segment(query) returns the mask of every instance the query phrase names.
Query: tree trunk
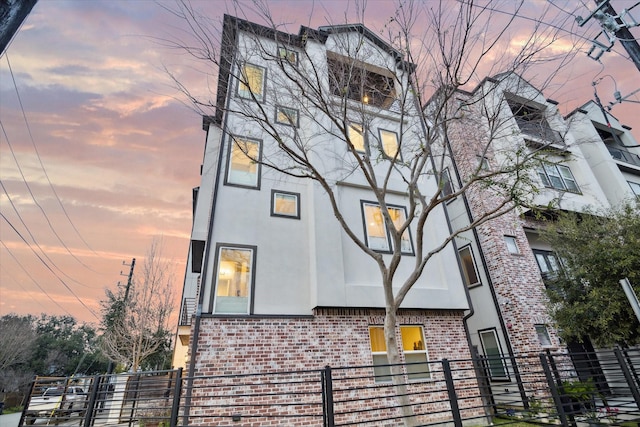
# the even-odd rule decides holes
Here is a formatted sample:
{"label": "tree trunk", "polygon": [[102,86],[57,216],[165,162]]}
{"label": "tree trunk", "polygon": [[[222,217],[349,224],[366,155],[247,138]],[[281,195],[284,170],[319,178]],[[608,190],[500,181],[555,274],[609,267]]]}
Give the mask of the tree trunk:
{"label": "tree trunk", "polygon": [[404,425],[408,427],[416,426],[417,422],[407,391],[407,386],[405,382],[405,376],[401,365],[400,352],[401,343],[396,338],[396,325],[397,321],[395,308],[391,308],[387,307],[384,328],[386,346],[388,362],[391,366],[390,368],[396,399],[403,418]]}

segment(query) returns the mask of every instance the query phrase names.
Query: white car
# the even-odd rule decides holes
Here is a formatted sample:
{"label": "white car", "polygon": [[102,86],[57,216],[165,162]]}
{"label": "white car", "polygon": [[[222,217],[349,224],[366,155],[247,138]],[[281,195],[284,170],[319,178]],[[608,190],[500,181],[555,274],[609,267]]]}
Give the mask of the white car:
{"label": "white car", "polygon": [[25,424],[34,424],[37,418],[50,418],[67,417],[73,412],[79,412],[83,410],[86,398],[86,394],[82,388],[77,386],[70,386],[66,387],[61,386],[57,387],[48,387],[41,396],[31,396],[28,407],[25,412]]}

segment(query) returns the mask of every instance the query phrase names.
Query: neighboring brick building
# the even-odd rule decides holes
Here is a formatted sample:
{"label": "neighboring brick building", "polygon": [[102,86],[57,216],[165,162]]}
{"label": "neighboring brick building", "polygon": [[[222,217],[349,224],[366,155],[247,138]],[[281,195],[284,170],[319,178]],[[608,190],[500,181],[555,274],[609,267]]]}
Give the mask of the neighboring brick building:
{"label": "neighboring brick building", "polygon": [[[199,376],[321,368],[325,366],[370,366],[371,384],[388,382],[385,347],[382,338],[385,304],[379,266],[352,239],[353,235],[365,247],[389,259],[396,244],[403,255],[395,278],[400,285],[414,269],[418,236],[415,223],[394,243],[380,215],[380,205],[357,164],[360,158],[376,158],[370,170],[377,180],[387,178],[385,202],[397,228],[406,218],[409,201],[406,184],[396,173],[405,166],[392,160],[419,144],[423,124],[407,83],[414,66],[362,25],[329,26],[314,30],[303,26],[298,35],[284,33],[225,15],[220,73],[216,114],[203,120],[207,133],[201,185],[194,193],[194,221],[174,363],[177,367],[188,361],[190,375]],[[423,368],[408,368],[407,380],[426,387],[436,387],[425,363],[446,358],[468,359],[470,354],[462,317],[469,306],[452,243],[430,260],[424,273],[407,295],[398,314],[397,341],[402,343],[402,362],[424,362]],[[309,148],[301,151],[315,158],[328,187],[303,177],[294,163],[285,174],[261,164],[279,156],[272,126]],[[444,209],[438,206],[430,215],[424,230],[425,253],[449,235]],[[317,76],[325,92],[316,99],[301,98],[305,76]],[[435,179],[421,178],[419,186],[423,194],[439,194]],[[339,224],[331,204],[336,203],[349,233]],[[283,73],[299,73],[299,89]],[[264,121],[251,120],[254,114],[264,114]]]}

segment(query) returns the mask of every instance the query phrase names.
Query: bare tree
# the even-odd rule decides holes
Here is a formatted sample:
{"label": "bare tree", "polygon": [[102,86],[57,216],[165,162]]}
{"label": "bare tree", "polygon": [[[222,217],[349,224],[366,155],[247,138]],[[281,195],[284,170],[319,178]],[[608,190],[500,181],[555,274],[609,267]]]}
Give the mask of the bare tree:
{"label": "bare tree", "polygon": [[26,316],[26,317],[11,314],[0,317],[0,341],[2,344],[0,347],[0,372],[3,372],[10,368],[20,364],[27,363],[35,348],[36,336],[32,317]]}
{"label": "bare tree", "polygon": [[115,315],[109,316],[109,324],[103,325],[104,331],[102,339],[102,350],[110,359],[127,367],[132,371],[137,371],[149,357],[162,348],[170,338],[169,320],[174,307],[174,296],[173,292],[174,280],[170,268],[170,263],[162,258],[161,242],[154,240],[145,257],[141,274],[134,274],[132,283],[126,298],[125,291],[121,289],[117,296],[107,291],[108,300],[102,302],[105,318],[115,309]]}
{"label": "bare tree", "polygon": [[[554,62],[553,70],[558,71],[576,50],[566,51],[555,57],[547,53],[558,36],[555,29],[534,24],[523,38],[520,34],[516,52],[510,41],[515,32],[514,23],[522,3],[491,2],[479,8],[472,2],[400,2],[379,33],[372,34],[363,26],[351,26],[356,37],[333,37],[334,45],[322,56],[312,45],[337,26],[316,30],[304,26],[299,36],[292,36],[273,16],[266,2],[252,2],[251,18],[262,25],[256,26],[245,20],[236,20],[234,31],[220,34],[219,26],[197,12],[190,3],[182,1],[171,12],[185,20],[192,38],[167,42],[172,46],[188,53],[219,75],[217,98],[200,97],[170,72],[176,85],[199,111],[217,116],[232,115],[244,120],[244,135],[267,135],[260,157],[249,143],[236,138],[233,152],[284,176],[317,182],[325,192],[337,221],[352,241],[378,265],[386,303],[385,334],[387,354],[406,424],[414,423],[409,398],[401,379],[400,354],[396,315],[408,292],[429,267],[429,261],[462,233],[531,202],[537,191],[533,169],[546,154],[546,147],[504,144],[514,131],[503,110],[510,107],[497,88],[534,97],[540,94],[525,88],[517,74],[525,74],[533,64]],[[372,193],[392,242],[387,255],[373,249],[363,240],[360,222],[350,224],[340,206],[337,187],[348,178],[355,179]],[[425,237],[428,221],[446,202],[481,191],[491,194],[481,213],[456,226],[437,243]],[[385,135],[365,131],[384,115],[394,115],[401,128],[391,145]],[[406,215],[400,215],[388,205],[391,194],[403,193],[409,205]],[[409,229],[416,231],[415,258],[403,255],[403,241]],[[271,84],[266,90],[247,63],[265,64]],[[316,132],[277,124],[304,120],[313,122]],[[245,89],[244,94],[224,103],[236,84]],[[360,22],[364,22],[366,2],[356,3]],[[446,172],[456,159],[459,174],[451,179]],[[400,264],[413,263],[408,275],[398,273]],[[490,169],[476,159],[490,155],[493,161]],[[478,73],[494,73],[494,79],[481,81]],[[296,104],[298,113],[277,107]],[[246,17],[244,8],[236,7],[236,15]],[[537,85],[541,90],[550,79],[551,74]],[[385,40],[373,49],[369,40]],[[495,13],[493,9],[509,10],[510,14]],[[543,119],[531,122],[544,128]]]}

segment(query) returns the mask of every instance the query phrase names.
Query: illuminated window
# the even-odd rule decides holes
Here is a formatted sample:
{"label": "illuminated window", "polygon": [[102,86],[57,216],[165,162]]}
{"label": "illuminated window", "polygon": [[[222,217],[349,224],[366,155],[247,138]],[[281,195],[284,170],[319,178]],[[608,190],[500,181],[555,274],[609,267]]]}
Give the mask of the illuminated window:
{"label": "illuminated window", "polygon": [[382,129],[379,129],[380,140],[382,149],[385,155],[390,158],[395,158],[398,154],[398,142],[397,133]]}
{"label": "illuminated window", "polygon": [[236,137],[230,138],[230,146],[228,162],[228,169],[226,183],[231,184],[249,187],[259,187],[260,160],[261,152],[261,142],[259,141]]}
{"label": "illuminated window", "polygon": [[[370,202],[362,202],[363,211],[366,233],[366,242],[368,247],[374,250],[386,252],[391,252],[392,247],[391,243],[391,238],[384,221],[380,207],[378,204]],[[406,212],[404,207],[387,205],[389,214],[396,228],[398,230],[406,220]],[[408,229],[401,235],[401,252],[407,254],[413,254],[413,249],[411,237]]]}
{"label": "illuminated window", "polygon": [[293,65],[297,65],[298,63],[298,53],[295,51],[288,49],[284,47],[279,47],[278,50],[278,55],[280,59],[285,60],[291,64]]}
{"label": "illuminated window", "polygon": [[287,125],[295,127],[299,127],[299,115],[298,110],[281,106],[276,106],[276,122],[278,123]]}
{"label": "illuminated window", "polygon": [[255,250],[252,248],[247,248],[220,246],[218,249],[218,256],[215,299],[214,302],[214,313],[221,314],[250,314],[250,300],[252,289],[252,282],[253,274],[252,267],[254,259]]}
{"label": "illuminated window", "polygon": [[362,125],[353,123],[350,123],[348,129],[348,135],[351,143],[354,147],[355,150],[361,152],[365,152],[365,143],[363,129]]}
{"label": "illuminated window", "polygon": [[[428,362],[428,358],[424,336],[423,326],[400,326],[400,331],[402,342],[402,353],[404,354],[405,366],[407,375],[410,380],[417,380],[430,378]],[[391,381],[390,370],[387,354],[383,327],[379,326],[369,326],[370,343],[373,361],[375,382],[384,382]]]}
{"label": "illuminated window", "polygon": [[300,219],[299,204],[299,194],[272,190],[272,195],[271,216],[278,216],[294,218]]}
{"label": "illuminated window", "polygon": [[238,86],[238,96],[249,99],[255,99],[261,102],[264,98],[265,86],[266,81],[265,76],[266,72],[265,68],[246,63],[242,65],[240,78]]}
{"label": "illuminated window", "polygon": [[491,379],[504,379],[508,378],[507,370],[502,352],[495,329],[489,329],[491,330],[479,331],[481,342],[487,362],[489,373]]}
{"label": "illuminated window", "polygon": [[474,286],[480,284],[480,282],[471,246],[468,245],[458,250],[463,270],[463,275],[467,286]]}

